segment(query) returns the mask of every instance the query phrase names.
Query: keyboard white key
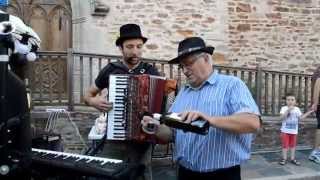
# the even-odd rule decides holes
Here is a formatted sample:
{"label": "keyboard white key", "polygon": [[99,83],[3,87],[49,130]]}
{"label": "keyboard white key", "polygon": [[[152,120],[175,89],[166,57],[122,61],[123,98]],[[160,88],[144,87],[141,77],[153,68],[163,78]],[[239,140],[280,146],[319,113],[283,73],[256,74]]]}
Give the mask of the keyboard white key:
{"label": "keyboard white key", "polygon": [[62,152],[47,150],[42,149],[32,148],[32,151],[35,152],[44,153],[46,154],[57,155],[54,157],[58,158],[56,157],[64,156],[63,159],[66,159],[70,157],[79,158],[75,161],[79,161],[83,159],[89,159],[86,162],[90,163],[89,162],[94,160],[99,161],[101,161],[101,165],[107,163],[122,163],[123,161],[118,159],[114,159],[99,157],[90,156],[75,154],[70,153]]}
{"label": "keyboard white key", "polygon": [[125,127],[123,122],[124,120],[124,109],[125,111],[124,98],[126,97],[126,93],[128,85],[128,78],[127,76],[117,75],[111,75],[109,79],[110,84],[109,87],[109,101],[114,103],[113,104],[113,108],[112,110],[108,112],[108,120],[107,135],[107,139],[112,140],[124,140],[125,138]]}

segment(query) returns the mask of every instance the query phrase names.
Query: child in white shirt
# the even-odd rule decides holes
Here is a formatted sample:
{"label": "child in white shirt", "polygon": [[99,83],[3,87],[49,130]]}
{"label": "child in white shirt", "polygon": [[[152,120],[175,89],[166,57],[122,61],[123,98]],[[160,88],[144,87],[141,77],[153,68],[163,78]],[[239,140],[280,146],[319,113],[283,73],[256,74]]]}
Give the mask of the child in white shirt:
{"label": "child in white shirt", "polygon": [[313,112],[312,110],[309,111],[304,114],[302,114],[299,108],[295,106],[296,104],[296,99],[294,95],[290,93],[289,92],[286,96],[286,106],[283,106],[280,111],[280,117],[282,121],[281,131],[282,151],[282,160],[278,164],[285,165],[287,161],[287,153],[290,148],[291,152],[291,163],[292,163],[298,166],[300,165],[300,162],[295,159],[295,155],[296,143],[298,131],[298,126],[299,120],[301,120],[305,118]]}

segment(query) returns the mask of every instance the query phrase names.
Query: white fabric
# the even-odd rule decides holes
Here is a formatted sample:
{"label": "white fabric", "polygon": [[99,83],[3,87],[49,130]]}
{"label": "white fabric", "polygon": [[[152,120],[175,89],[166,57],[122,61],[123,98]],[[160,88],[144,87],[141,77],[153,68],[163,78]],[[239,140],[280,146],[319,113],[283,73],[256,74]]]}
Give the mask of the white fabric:
{"label": "white fabric", "polygon": [[33,52],[31,52],[26,55],[28,61],[35,61],[36,59],[36,54]]}
{"label": "white fabric", "polygon": [[31,48],[31,43],[30,45],[22,44],[19,40],[15,39],[14,41],[15,47],[15,51],[13,52],[17,53],[16,52],[21,54],[25,54],[29,53]]}
{"label": "white fabric", "polygon": [[94,125],[97,134],[104,134],[106,130],[106,117],[107,119],[106,115],[102,114],[97,118],[96,117],[95,123],[95,127]]}
{"label": "white fabric", "polygon": [[[13,15],[9,15],[9,23],[11,23],[12,24],[14,29],[12,33],[13,37],[16,39],[21,40],[22,37],[21,34],[27,34],[31,36],[29,39],[29,43],[33,44],[31,45],[37,45],[35,46],[40,47],[41,41],[38,35],[32,28],[28,26],[18,17]],[[0,10],[0,13],[5,13],[5,12]]]}
{"label": "white fabric", "polygon": [[[293,110],[291,110],[287,116],[287,117],[284,118],[282,122],[281,132],[291,134],[298,134],[298,126],[299,120],[302,114],[299,108],[298,107],[294,107]],[[283,115],[288,110],[288,106],[283,106],[280,111],[280,114]]]}

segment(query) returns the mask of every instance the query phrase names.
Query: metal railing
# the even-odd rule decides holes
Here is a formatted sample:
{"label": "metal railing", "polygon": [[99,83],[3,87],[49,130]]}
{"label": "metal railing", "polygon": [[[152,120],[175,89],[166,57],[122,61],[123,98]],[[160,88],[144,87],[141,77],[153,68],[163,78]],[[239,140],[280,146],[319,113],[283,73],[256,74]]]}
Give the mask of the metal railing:
{"label": "metal railing", "polygon": [[[83,97],[85,92],[93,83],[100,70],[108,63],[121,60],[120,56],[105,55],[99,54],[82,53],[74,52],[71,49],[66,52],[40,52],[38,61],[29,67],[29,73],[30,85],[32,92],[33,105],[39,106],[56,105],[68,106],[70,111],[76,106],[80,106],[84,105]],[[310,104],[311,98],[311,75],[307,74],[273,71],[266,70],[258,66],[252,69],[246,68],[222,66],[216,65],[213,67],[221,73],[233,75],[242,79],[247,85],[258,105],[263,115],[277,115],[281,107],[285,102],[284,95],[289,91],[295,93],[297,98],[298,104],[305,111]],[[177,65],[168,64],[166,60],[162,60],[142,59],[152,64],[157,67],[161,74],[169,78],[177,79],[180,86],[185,82],[182,72]]]}

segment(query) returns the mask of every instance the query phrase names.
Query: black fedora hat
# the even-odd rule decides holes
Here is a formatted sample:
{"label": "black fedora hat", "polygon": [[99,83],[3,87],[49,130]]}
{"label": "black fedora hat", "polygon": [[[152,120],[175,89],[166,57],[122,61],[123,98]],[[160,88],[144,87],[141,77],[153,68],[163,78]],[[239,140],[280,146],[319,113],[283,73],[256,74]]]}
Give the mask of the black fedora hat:
{"label": "black fedora hat", "polygon": [[136,24],[126,24],[120,27],[120,36],[116,41],[116,45],[118,46],[122,44],[124,40],[137,38],[141,38],[143,41],[144,44],[147,40],[147,38],[142,36],[140,28],[140,26]]}
{"label": "black fedora hat", "polygon": [[198,37],[189,37],[180,42],[178,48],[178,56],[167,63],[172,64],[174,64],[179,63],[182,58],[192,54],[196,52],[205,52],[213,55],[214,47],[210,46],[206,46],[204,41],[202,38]]}

